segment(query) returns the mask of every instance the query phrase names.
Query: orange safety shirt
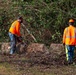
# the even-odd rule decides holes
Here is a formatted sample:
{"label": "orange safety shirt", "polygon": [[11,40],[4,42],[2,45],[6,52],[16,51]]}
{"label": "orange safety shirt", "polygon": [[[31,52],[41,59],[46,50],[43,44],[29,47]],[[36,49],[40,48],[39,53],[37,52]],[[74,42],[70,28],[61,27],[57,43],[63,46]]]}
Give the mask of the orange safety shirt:
{"label": "orange safety shirt", "polygon": [[16,20],[16,21],[13,22],[9,30],[9,33],[10,31],[13,35],[14,34],[18,36],[21,36],[20,31],[20,22]]}
{"label": "orange safety shirt", "polygon": [[74,26],[70,25],[70,26],[65,28],[63,36],[63,43],[65,43],[65,45],[76,45],[76,28]]}

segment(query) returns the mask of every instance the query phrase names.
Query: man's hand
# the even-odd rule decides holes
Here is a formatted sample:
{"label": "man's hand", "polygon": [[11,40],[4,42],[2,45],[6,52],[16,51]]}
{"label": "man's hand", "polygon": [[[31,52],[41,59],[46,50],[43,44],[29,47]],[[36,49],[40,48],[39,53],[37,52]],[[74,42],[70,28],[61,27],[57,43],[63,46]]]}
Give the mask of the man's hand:
{"label": "man's hand", "polygon": [[19,39],[21,43],[23,39],[21,35],[19,38]]}
{"label": "man's hand", "polygon": [[20,42],[22,42],[22,37],[20,36],[21,37],[17,37],[17,41]]}

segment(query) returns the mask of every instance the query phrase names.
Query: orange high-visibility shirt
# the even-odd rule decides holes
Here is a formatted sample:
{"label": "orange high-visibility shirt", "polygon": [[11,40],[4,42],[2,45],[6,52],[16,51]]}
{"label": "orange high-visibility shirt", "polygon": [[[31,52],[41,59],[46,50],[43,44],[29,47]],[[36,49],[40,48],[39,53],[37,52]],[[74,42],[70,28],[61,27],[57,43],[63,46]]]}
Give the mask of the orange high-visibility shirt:
{"label": "orange high-visibility shirt", "polygon": [[65,45],[76,45],[76,28],[74,26],[70,25],[70,26],[65,28],[63,35],[63,43],[65,43]]}
{"label": "orange high-visibility shirt", "polygon": [[13,22],[9,30],[9,33],[10,31],[13,35],[14,34],[18,36],[21,36],[20,31],[20,22],[16,20],[16,21]]}

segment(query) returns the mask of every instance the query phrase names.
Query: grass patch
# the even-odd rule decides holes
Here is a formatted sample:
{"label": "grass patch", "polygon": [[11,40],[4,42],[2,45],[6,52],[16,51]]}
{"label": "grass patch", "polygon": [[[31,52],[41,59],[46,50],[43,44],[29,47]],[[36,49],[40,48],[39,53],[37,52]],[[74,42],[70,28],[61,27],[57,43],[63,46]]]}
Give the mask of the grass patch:
{"label": "grass patch", "polygon": [[18,73],[17,71],[14,66],[15,65],[10,64],[6,62],[2,63],[0,63],[0,75],[20,75],[19,71]]}

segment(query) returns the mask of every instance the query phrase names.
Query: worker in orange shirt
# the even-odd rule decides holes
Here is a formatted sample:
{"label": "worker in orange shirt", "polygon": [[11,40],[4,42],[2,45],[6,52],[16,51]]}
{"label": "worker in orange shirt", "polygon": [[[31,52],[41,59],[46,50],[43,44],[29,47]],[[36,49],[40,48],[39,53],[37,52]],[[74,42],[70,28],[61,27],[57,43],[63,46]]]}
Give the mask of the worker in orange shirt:
{"label": "worker in orange shirt", "polygon": [[63,45],[65,45],[66,52],[66,56],[68,63],[68,64],[72,64],[73,63],[74,51],[76,43],[76,28],[74,26],[74,19],[70,19],[69,22],[69,26],[64,29],[63,38]]}
{"label": "worker in orange shirt", "polygon": [[12,24],[9,30],[9,35],[11,43],[10,44],[11,48],[10,49],[10,54],[12,54],[16,51],[16,47],[17,39],[20,40],[18,38],[22,37],[21,36],[20,31],[20,26],[23,21],[23,18],[22,17],[18,17],[18,19],[12,23]]}

